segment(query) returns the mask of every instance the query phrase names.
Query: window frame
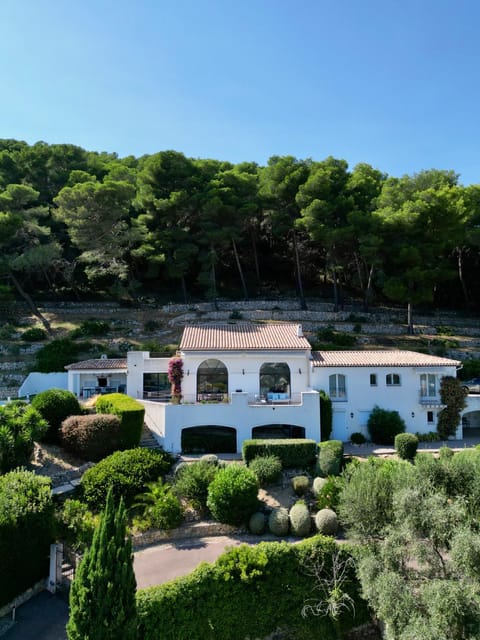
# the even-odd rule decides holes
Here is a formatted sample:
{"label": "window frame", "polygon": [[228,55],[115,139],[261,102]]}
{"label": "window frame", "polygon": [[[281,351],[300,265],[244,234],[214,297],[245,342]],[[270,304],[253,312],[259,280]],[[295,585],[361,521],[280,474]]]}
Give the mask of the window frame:
{"label": "window frame", "polygon": [[345,402],[348,400],[347,387],[346,380],[347,382],[347,375],[339,373],[329,374],[329,395],[332,401],[339,402]]}
{"label": "window frame", "polygon": [[385,380],[387,388],[388,387],[397,387],[401,386],[401,378],[400,374],[391,372],[391,373],[386,374]]}

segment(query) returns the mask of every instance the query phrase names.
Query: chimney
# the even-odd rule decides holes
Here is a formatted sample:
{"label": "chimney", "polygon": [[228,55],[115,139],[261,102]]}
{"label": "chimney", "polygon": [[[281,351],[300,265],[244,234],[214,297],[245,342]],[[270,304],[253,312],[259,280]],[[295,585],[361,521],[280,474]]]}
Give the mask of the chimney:
{"label": "chimney", "polygon": [[297,325],[297,337],[301,338],[303,335],[302,325]]}

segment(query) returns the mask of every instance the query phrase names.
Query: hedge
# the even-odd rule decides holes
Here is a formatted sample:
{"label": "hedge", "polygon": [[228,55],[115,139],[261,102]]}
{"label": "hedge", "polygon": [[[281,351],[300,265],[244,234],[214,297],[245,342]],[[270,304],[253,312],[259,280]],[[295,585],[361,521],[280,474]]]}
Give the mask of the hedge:
{"label": "hedge", "polygon": [[319,443],[318,448],[318,465],[319,475],[326,477],[332,475],[339,475],[342,469],[344,448],[342,442],[337,440],[331,440]]}
{"label": "hedge", "polygon": [[342,633],[368,620],[366,605],[359,595],[360,586],[352,570],[345,588],[355,601],[355,618],[350,611],[342,614],[337,625],[327,616],[318,617],[310,615],[304,618],[300,612],[309,599],[317,600],[321,597],[311,569],[324,563],[327,570],[331,565],[332,554],[337,550],[341,558],[347,558],[350,552],[347,546],[337,547],[334,540],[319,535],[295,545],[282,542],[262,542],[255,546],[242,545],[231,549],[221,556],[212,564],[203,563],[189,575],[159,586],[137,591],[137,606],[139,622],[139,637],[146,640],[240,640],[265,637],[279,628],[287,632],[289,638],[320,640],[333,640],[339,637],[338,630]]}
{"label": "hedge", "polygon": [[242,452],[242,456],[245,463],[248,464],[256,457],[274,455],[280,459],[284,468],[303,468],[308,466],[315,462],[316,456],[316,441],[308,439],[251,439],[243,441]]}
{"label": "hedge", "polygon": [[329,440],[332,431],[333,423],[333,414],[332,401],[329,395],[325,391],[321,390],[319,393],[320,403],[320,416],[321,436],[321,440],[325,441]]}
{"label": "hedge", "polygon": [[121,448],[121,426],[120,419],[117,415],[107,414],[88,414],[90,415],[71,416],[63,422],[60,431],[60,441],[64,448],[82,457],[87,460],[97,462]]}
{"label": "hedge", "polygon": [[44,478],[24,470],[17,470],[0,476],[0,606],[5,605],[40,580],[49,576],[49,547],[54,539],[53,505],[51,496],[50,479]]}
{"label": "hedge", "polygon": [[121,420],[122,448],[126,449],[138,446],[140,441],[144,422],[145,409],[143,405],[134,399],[124,394],[118,393],[102,395],[97,399],[96,406],[97,413],[118,415]]}

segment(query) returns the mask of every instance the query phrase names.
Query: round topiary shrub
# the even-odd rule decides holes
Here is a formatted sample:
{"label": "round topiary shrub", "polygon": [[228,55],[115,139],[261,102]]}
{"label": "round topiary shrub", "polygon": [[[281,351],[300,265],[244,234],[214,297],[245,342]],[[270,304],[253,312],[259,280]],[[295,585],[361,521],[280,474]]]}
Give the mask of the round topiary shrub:
{"label": "round topiary shrub", "polygon": [[79,415],[81,412],[81,408],[77,398],[72,392],[66,390],[53,388],[40,393],[33,398],[31,404],[49,424],[49,428],[42,440],[49,442],[58,442],[58,433],[62,423],[65,419],[72,415]]}
{"label": "round topiary shrub", "polygon": [[102,460],[93,467],[86,471],[81,480],[81,487],[84,499],[92,509],[100,510],[104,506],[109,488],[112,487],[114,498],[118,501],[122,496],[127,506],[131,504],[136,495],[142,491],[146,483],[157,479],[169,471],[173,463],[173,458],[168,452],[141,448],[115,452]]}
{"label": "round topiary shrub", "polygon": [[270,513],[268,521],[268,526],[271,533],[277,536],[281,537],[287,535],[289,530],[289,514],[287,509],[283,507],[275,509]]}
{"label": "round topiary shrub", "polygon": [[260,512],[256,512],[250,517],[249,524],[249,529],[252,534],[257,535],[261,535],[265,532],[266,524],[266,518],[264,513]]}
{"label": "round topiary shrub", "polygon": [[63,422],[59,434],[61,444],[67,450],[87,460],[96,462],[117,450],[121,448],[121,424],[118,416],[106,414],[94,414],[90,415],[71,416]]}
{"label": "round topiary shrub", "polygon": [[327,535],[335,535],[338,530],[338,519],[336,513],[330,509],[326,508],[327,509],[320,509],[315,516],[315,525],[317,530],[320,534]]}
{"label": "round topiary shrub", "polygon": [[291,481],[292,487],[297,496],[301,496],[305,494],[308,490],[310,482],[308,476],[297,476],[293,477]]}
{"label": "round topiary shrub", "polygon": [[360,432],[355,432],[351,434],[350,440],[352,444],[359,445],[363,444],[367,441],[366,440],[365,436]]}
{"label": "round topiary shrub", "polygon": [[454,455],[454,451],[449,447],[447,446],[443,446],[439,448],[439,457],[442,461],[451,459]]}
{"label": "round topiary shrub", "polygon": [[416,454],[418,446],[418,440],[417,436],[411,433],[400,433],[395,436],[395,449],[398,455],[401,459],[408,460],[413,460]]}
{"label": "round topiary shrub", "polygon": [[367,425],[371,441],[377,444],[390,445],[394,444],[395,436],[400,433],[404,433],[406,428],[405,423],[397,411],[384,410],[379,407],[375,406],[370,414]]}
{"label": "round topiary shrub", "polygon": [[246,467],[233,463],[224,468],[220,469],[208,488],[207,505],[215,519],[223,523],[237,525],[247,521],[252,514],[257,510],[258,502],[258,481],[254,473]]}
{"label": "round topiary shrub", "polygon": [[201,511],[205,510],[207,505],[208,487],[219,471],[219,467],[215,464],[204,459],[199,460],[191,463],[181,463],[183,466],[175,474],[175,492],[182,497],[186,499],[191,503],[193,507]]}
{"label": "round topiary shrub", "polygon": [[299,537],[304,537],[309,535],[311,530],[311,520],[309,511],[304,501],[299,501],[294,505],[292,506],[289,513],[290,525],[292,535]]}
{"label": "round topiary shrub", "polygon": [[312,490],[315,497],[319,497],[318,496],[323,487],[327,482],[327,479],[322,477],[315,477],[313,481]]}
{"label": "round topiary shrub", "polygon": [[249,463],[249,467],[257,477],[260,486],[264,486],[275,482],[280,478],[282,471],[282,464],[280,458],[274,455],[268,456],[259,456],[255,458]]}
{"label": "round topiary shrub", "polygon": [[218,455],[214,454],[205,454],[200,457],[200,461],[204,461],[209,463],[211,464],[218,465],[219,461]]}

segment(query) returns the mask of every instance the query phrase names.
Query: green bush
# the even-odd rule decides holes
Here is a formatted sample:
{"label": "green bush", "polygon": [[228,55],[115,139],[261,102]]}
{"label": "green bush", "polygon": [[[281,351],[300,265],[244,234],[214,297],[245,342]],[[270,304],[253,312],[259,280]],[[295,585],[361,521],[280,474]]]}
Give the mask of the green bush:
{"label": "green bush", "polygon": [[194,507],[199,510],[204,511],[207,505],[208,488],[220,469],[215,463],[200,459],[199,461],[185,464],[175,473],[175,491],[177,494],[191,502]]}
{"label": "green bush", "polygon": [[95,528],[98,524],[98,516],[94,516],[85,503],[75,499],[68,499],[55,511],[55,521],[56,537],[67,544],[77,552],[82,552],[91,545]]}
{"label": "green bush", "polygon": [[355,602],[355,614],[345,610],[336,621],[327,616],[300,616],[306,599],[319,592],[312,568],[321,565],[328,580],[332,578],[332,558],[338,553],[343,563],[351,553],[344,545],[336,547],[334,539],[316,536],[293,545],[283,542],[272,543],[263,542],[252,547],[244,545],[229,550],[213,564],[202,564],[191,574],[162,585],[136,592],[139,624],[138,637],[144,640],[210,640],[220,638],[224,640],[243,640],[247,638],[264,638],[281,629],[283,638],[318,640],[333,640],[345,636],[350,628],[361,625],[369,619],[366,606],[359,596],[359,586],[353,568],[348,570],[345,589]]}
{"label": "green bush", "polygon": [[215,519],[223,523],[237,525],[246,522],[258,507],[258,481],[254,473],[246,467],[233,463],[224,468],[220,469],[208,488],[207,505]]}
{"label": "green bush", "polygon": [[64,448],[87,460],[96,462],[117,450],[121,448],[121,428],[119,416],[107,414],[88,414],[90,415],[71,416],[63,421],[60,431],[60,442]]}
{"label": "green bush", "polygon": [[136,501],[133,508],[141,511],[141,529],[154,528],[168,530],[178,527],[181,523],[183,519],[183,511],[178,498],[172,491],[172,486],[165,483],[160,479],[154,482],[150,482],[146,483],[144,491],[136,496]]}
{"label": "green bush", "polygon": [[292,506],[289,513],[290,529],[293,536],[300,537],[305,537],[309,535],[311,530],[311,519],[309,511],[304,501],[301,500]]}
{"label": "green bush", "polygon": [[66,390],[53,388],[40,393],[35,396],[31,402],[31,406],[36,409],[47,422],[49,426],[48,430],[43,437],[43,440],[50,442],[58,442],[59,436],[59,432],[62,422],[71,415],[77,415],[81,413],[81,409],[77,397],[71,392]]}
{"label": "green bush", "polygon": [[317,512],[314,519],[316,528],[319,533],[323,535],[329,536],[333,536],[337,533],[338,529],[338,519],[336,513],[332,510],[328,508],[323,508]]}
{"label": "green bush", "polygon": [[328,326],[317,331],[317,340],[321,343],[329,343],[341,347],[350,347],[356,344],[358,338],[348,333],[337,331],[332,327]]}
{"label": "green bush", "polygon": [[301,475],[303,476],[296,476],[291,479],[292,488],[296,495],[302,496],[308,491],[310,482],[307,476]]}
{"label": "green bush", "polygon": [[173,463],[173,457],[167,452],[140,448],[116,452],[101,461],[93,467],[86,471],[81,480],[81,487],[84,498],[92,509],[99,510],[103,508],[109,488],[113,489],[114,498],[118,501],[122,496],[126,505],[130,505],[134,498],[142,489],[146,483],[165,475],[170,469]]}
{"label": "green bush", "polygon": [[0,474],[10,471],[29,462],[34,446],[34,441],[39,440],[47,431],[48,425],[37,410],[21,401],[14,401],[0,407]]}
{"label": "green bush", "polygon": [[0,477],[0,606],[4,605],[40,580],[48,577],[49,567],[49,547],[54,539],[54,520],[51,493],[50,480],[36,475],[32,472],[17,470]]}
{"label": "green bush", "polygon": [[248,466],[256,476],[260,485],[263,486],[274,483],[281,477],[282,471],[282,464],[280,459],[274,455],[268,456],[259,456],[251,461]]}
{"label": "green bush", "polygon": [[337,440],[329,440],[329,441],[318,443],[318,465],[319,475],[326,477],[330,475],[339,475],[342,469],[343,459],[343,453],[344,451],[342,442]]}
{"label": "green bush", "polygon": [[88,319],[80,323],[79,327],[75,329],[70,333],[70,337],[74,339],[79,337],[96,336],[104,336],[108,334],[110,330],[110,326],[108,322],[92,319]]}
{"label": "green bush", "polygon": [[38,327],[27,329],[27,330],[23,332],[21,336],[21,340],[27,342],[33,342],[42,341],[47,338],[47,334],[45,330]]}
{"label": "green bush", "polygon": [[404,433],[406,428],[405,423],[397,411],[386,410],[379,407],[375,406],[369,417],[367,425],[371,441],[377,444],[390,445],[394,444],[395,436],[400,433]]}
{"label": "green bush", "polygon": [[320,415],[321,437],[321,441],[328,441],[331,435],[333,424],[333,413],[332,402],[330,397],[325,391],[321,390],[319,393],[320,403]]}
{"label": "green bush", "polygon": [[121,421],[122,448],[126,449],[135,447],[139,445],[141,437],[144,422],[145,408],[141,403],[130,397],[121,393],[114,393],[100,396],[97,400],[96,405],[97,413],[118,415]]}
{"label": "green bush", "polygon": [[205,454],[200,457],[200,461],[205,461],[211,464],[218,465],[219,463],[219,459],[217,455],[215,454]]}
{"label": "green bush", "polygon": [[364,435],[360,432],[353,432],[351,435],[350,440],[352,444],[360,445],[366,443],[366,439]]}
{"label": "green bush", "polygon": [[395,436],[394,446],[397,453],[400,458],[406,460],[413,460],[416,454],[418,446],[418,438],[414,434],[408,433],[400,433]]}
{"label": "green bush", "polygon": [[58,372],[64,371],[65,366],[74,362],[79,352],[80,347],[68,338],[62,338],[53,340],[41,348],[36,354],[35,370],[43,373]]}
{"label": "green bush", "polygon": [[453,457],[454,453],[454,452],[450,447],[446,446],[443,446],[439,448],[439,457],[441,461],[444,461],[449,459]]}
{"label": "green bush", "polygon": [[437,431],[430,431],[432,432],[422,433],[416,432],[415,436],[416,435],[420,443],[421,442],[436,442],[440,440],[441,440],[441,438]]}
{"label": "green bush", "polygon": [[280,508],[273,509],[269,516],[268,521],[268,526],[271,533],[279,537],[286,536],[289,530],[289,514],[287,509],[283,507],[278,507]]}
{"label": "green bush", "polygon": [[260,512],[256,512],[250,517],[249,524],[249,529],[252,534],[257,535],[261,535],[265,532],[266,526],[266,518],[264,513]]}
{"label": "green bush", "polygon": [[335,510],[337,509],[343,484],[342,478],[337,476],[329,476],[319,491],[317,497],[317,508],[320,510],[326,508]]}
{"label": "green bush", "polygon": [[316,441],[308,439],[252,439],[243,441],[242,450],[243,461],[248,465],[255,458],[261,456],[275,455],[280,459],[284,468],[306,468],[315,462],[316,454]]}
{"label": "green bush", "polygon": [[327,479],[322,477],[315,477],[313,481],[312,487],[312,491],[315,497],[319,497],[318,496],[323,487],[327,482]]}

